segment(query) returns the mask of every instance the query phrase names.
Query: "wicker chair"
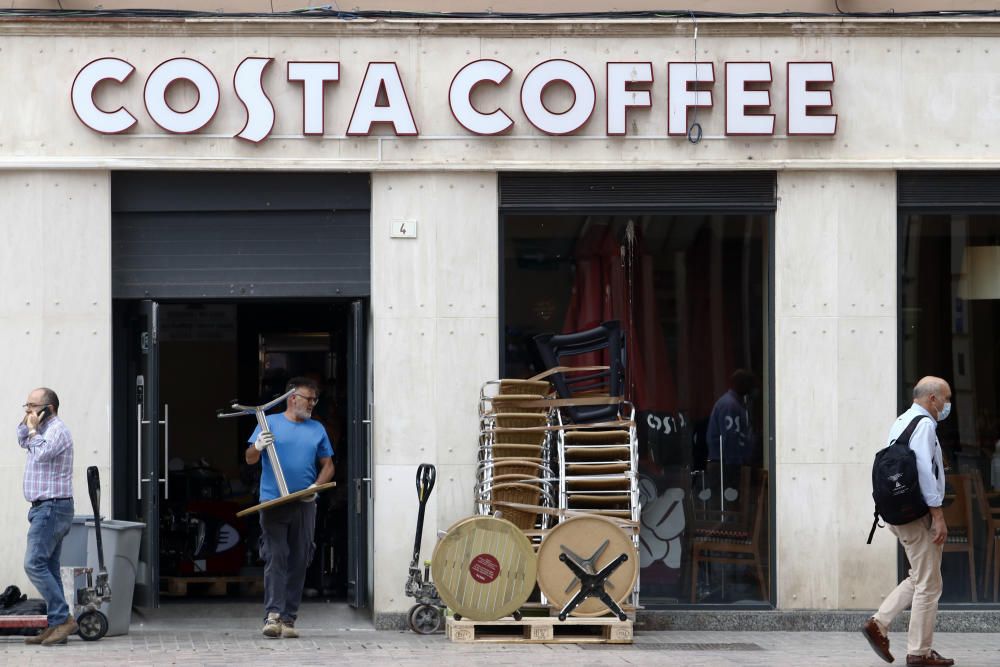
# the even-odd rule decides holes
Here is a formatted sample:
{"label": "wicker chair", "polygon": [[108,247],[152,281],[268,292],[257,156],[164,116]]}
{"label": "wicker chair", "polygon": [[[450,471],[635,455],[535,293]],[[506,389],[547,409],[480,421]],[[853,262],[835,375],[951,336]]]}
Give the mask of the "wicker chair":
{"label": "wicker chair", "polygon": [[715,528],[693,526],[691,544],[691,602],[696,603],[699,566],[703,563],[716,563],[741,565],[753,567],[760,588],[761,598],[766,602],[769,598],[767,581],[764,569],[763,549],[765,544],[764,528],[767,516],[766,512],[768,487],[766,470],[761,470],[759,477],[759,487],[756,497],[755,505],[751,508],[753,519],[747,526],[740,521],[716,524]]}
{"label": "wicker chair", "polygon": [[1000,507],[990,506],[990,496],[995,497],[1000,494],[988,494],[979,471],[975,470],[970,474],[972,485],[972,489],[977,501],[977,508],[984,525],[984,532],[985,558],[982,585],[982,595],[984,599],[989,598],[989,586],[992,576],[992,598],[994,602],[998,601],[998,589],[1000,589]]}
{"label": "wicker chair", "polygon": [[942,509],[949,534],[943,547],[944,553],[966,553],[968,561],[971,602],[977,602],[977,596],[974,539],[974,525],[972,519],[972,510],[971,481],[969,476],[964,474],[946,475],[946,487],[950,487],[951,493],[947,493]]}

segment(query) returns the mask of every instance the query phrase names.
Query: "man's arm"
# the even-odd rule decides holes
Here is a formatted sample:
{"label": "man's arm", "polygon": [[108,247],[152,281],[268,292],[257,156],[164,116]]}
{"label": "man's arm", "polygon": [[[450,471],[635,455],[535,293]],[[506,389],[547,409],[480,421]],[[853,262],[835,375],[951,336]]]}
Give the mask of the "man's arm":
{"label": "man's arm", "polygon": [[16,431],[18,443],[21,448],[29,449],[29,442],[32,438],[38,436],[31,436],[28,428],[23,421],[17,427]]}
{"label": "man's arm", "polygon": [[943,544],[947,537],[947,528],[942,509],[943,495],[940,490],[937,477],[934,472],[933,459],[937,444],[935,430],[926,420],[922,420],[913,431],[910,442],[910,448],[914,451],[917,465],[919,486],[924,499],[930,510],[932,522],[931,528],[933,544]]}
{"label": "man's arm", "polygon": [[260,461],[261,456],[261,452],[256,449],[253,444],[249,444],[245,451],[245,459],[246,463],[250,465],[254,465]]}
{"label": "man's arm", "polygon": [[274,442],[274,437],[271,431],[259,433],[253,443],[249,445],[245,453],[245,460],[250,466],[255,464],[261,459],[261,453],[268,447],[273,446]]}
{"label": "man's arm", "polygon": [[320,470],[314,484],[319,485],[329,482],[333,479],[335,468],[331,457],[323,457],[319,459],[320,466]]}
{"label": "man's arm", "polygon": [[34,454],[36,461],[47,462],[64,453],[72,447],[72,440],[66,428],[53,429],[49,428],[45,435],[39,433],[33,436],[29,436],[23,446]]}
{"label": "man's arm", "polygon": [[911,449],[915,454],[919,484],[925,503],[930,507],[940,507],[943,502],[943,494],[939,487],[937,477],[934,471],[933,458],[936,447],[936,439],[934,427],[924,418],[915,428],[909,443]]}
{"label": "man's arm", "polygon": [[946,541],[948,532],[942,509],[941,507],[929,507],[932,519],[931,531],[933,544],[942,544]]}

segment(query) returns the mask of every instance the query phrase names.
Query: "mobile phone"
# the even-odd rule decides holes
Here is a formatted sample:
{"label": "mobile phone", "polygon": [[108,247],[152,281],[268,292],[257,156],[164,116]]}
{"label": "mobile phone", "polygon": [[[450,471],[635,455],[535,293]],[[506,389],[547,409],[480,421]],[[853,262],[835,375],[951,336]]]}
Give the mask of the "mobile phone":
{"label": "mobile phone", "polygon": [[39,422],[43,421],[49,416],[50,412],[48,406],[41,409],[37,414]]}

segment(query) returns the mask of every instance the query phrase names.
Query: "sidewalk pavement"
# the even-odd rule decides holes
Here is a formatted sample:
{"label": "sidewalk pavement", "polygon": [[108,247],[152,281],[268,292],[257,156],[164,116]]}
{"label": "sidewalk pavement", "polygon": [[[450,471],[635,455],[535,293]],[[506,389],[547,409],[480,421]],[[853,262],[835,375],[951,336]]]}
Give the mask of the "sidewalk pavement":
{"label": "sidewalk pavement", "polygon": [[[644,665],[801,667],[818,665],[835,667],[884,665],[859,632],[637,632],[633,645],[575,644],[453,644],[441,634],[426,637],[399,631],[375,631],[367,618],[341,604],[310,603],[304,606],[297,625],[302,637],[295,640],[271,640],[261,637],[258,605],[209,603],[204,605],[174,603],[146,616],[134,614],[129,635],[85,642],[74,636],[66,646],[26,646],[21,637],[0,637],[0,665],[48,667],[57,663],[74,667],[118,665],[164,665],[245,667],[269,665],[453,665],[472,666],[527,665]],[[942,633],[935,636],[935,648],[944,655],[955,659],[957,667],[997,667],[1000,663],[1000,634],[972,633]],[[895,665],[905,664],[905,631],[891,634]]]}

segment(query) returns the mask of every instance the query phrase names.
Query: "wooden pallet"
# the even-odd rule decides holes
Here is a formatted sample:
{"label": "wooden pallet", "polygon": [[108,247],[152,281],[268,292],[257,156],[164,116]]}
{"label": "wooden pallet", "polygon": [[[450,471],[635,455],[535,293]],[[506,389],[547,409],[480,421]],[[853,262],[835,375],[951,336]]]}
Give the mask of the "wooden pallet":
{"label": "wooden pallet", "polygon": [[213,577],[197,576],[189,577],[161,577],[161,594],[168,596],[181,597],[189,595],[189,588],[194,592],[210,596],[220,597],[228,595],[229,584],[246,585],[251,593],[256,593],[263,590],[263,578],[258,576],[219,576]]}
{"label": "wooden pallet", "polygon": [[555,617],[524,617],[519,621],[509,617],[494,621],[484,622],[465,620],[456,621],[452,616],[446,619],[446,636],[456,643],[594,643],[631,644],[633,640],[633,620],[620,621],[616,618],[608,616],[594,618],[570,617],[564,622]]}

